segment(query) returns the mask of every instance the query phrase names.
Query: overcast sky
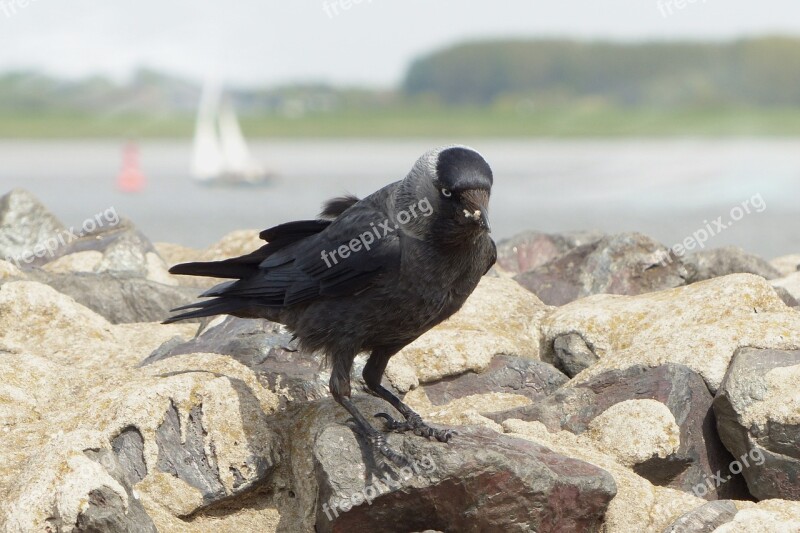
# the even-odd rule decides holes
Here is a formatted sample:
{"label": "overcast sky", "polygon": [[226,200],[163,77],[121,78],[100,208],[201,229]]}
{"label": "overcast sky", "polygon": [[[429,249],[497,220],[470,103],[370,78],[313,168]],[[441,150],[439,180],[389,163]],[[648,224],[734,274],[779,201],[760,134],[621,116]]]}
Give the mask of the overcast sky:
{"label": "overcast sky", "polygon": [[725,38],[772,33],[800,35],[800,2],[796,0],[565,0],[498,0],[481,2],[461,0],[266,0],[0,0],[0,69],[35,68],[70,77],[102,73],[124,78],[136,66],[148,66],[199,79],[217,75],[230,84],[262,85],[298,81],[324,81],[342,84],[394,85],[401,78],[411,58],[435,48],[469,38],[515,36],[536,37],[553,36],[623,39]]}

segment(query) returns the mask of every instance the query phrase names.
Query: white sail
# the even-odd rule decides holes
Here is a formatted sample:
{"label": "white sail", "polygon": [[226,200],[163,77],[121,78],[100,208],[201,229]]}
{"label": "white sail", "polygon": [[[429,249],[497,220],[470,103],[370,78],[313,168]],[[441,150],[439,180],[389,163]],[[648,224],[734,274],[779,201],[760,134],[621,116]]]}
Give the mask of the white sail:
{"label": "white sail", "polygon": [[247,180],[256,178],[262,174],[263,170],[252,157],[242,132],[240,125],[230,102],[226,100],[221,105],[219,117],[219,131],[223,157],[226,171],[232,174],[238,174]]}
{"label": "white sail", "polygon": [[204,181],[213,179],[225,171],[226,163],[218,133],[216,120],[219,112],[221,93],[219,87],[207,83],[204,87],[197,119],[194,141],[191,173],[193,177],[198,180]]}
{"label": "white sail", "polygon": [[268,182],[270,175],[252,157],[232,105],[228,99],[224,99],[219,84],[206,83],[203,89],[195,132],[191,173],[195,180],[210,184],[260,184]]}

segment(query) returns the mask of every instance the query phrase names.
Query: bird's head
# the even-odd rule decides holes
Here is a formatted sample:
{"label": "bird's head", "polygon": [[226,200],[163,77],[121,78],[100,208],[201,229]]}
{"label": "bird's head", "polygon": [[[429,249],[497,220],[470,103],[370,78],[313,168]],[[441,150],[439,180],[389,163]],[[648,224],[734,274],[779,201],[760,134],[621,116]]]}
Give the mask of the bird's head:
{"label": "bird's head", "polygon": [[426,224],[415,224],[417,230],[424,229],[446,239],[458,239],[490,231],[488,216],[488,205],[493,179],[492,171],[485,159],[473,149],[463,146],[450,146],[429,151],[419,158],[403,184],[403,204],[412,204],[416,202],[418,206],[427,208]]}

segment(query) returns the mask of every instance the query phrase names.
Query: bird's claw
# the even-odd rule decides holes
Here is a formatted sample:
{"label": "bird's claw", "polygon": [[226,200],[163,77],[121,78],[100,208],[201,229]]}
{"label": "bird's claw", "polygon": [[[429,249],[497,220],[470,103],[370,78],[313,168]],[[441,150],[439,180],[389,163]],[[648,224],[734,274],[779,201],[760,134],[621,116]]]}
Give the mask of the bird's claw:
{"label": "bird's claw", "polygon": [[448,429],[439,429],[433,428],[424,422],[419,415],[414,414],[410,416],[403,422],[396,420],[387,413],[377,413],[375,417],[383,418],[389,431],[401,432],[411,431],[416,435],[430,439],[433,438],[440,442],[448,442],[451,438],[457,434],[454,430]]}
{"label": "bird's claw", "polygon": [[369,439],[373,447],[377,449],[384,456],[397,466],[402,467],[410,466],[410,465],[407,459],[389,447],[384,436],[379,434]]}

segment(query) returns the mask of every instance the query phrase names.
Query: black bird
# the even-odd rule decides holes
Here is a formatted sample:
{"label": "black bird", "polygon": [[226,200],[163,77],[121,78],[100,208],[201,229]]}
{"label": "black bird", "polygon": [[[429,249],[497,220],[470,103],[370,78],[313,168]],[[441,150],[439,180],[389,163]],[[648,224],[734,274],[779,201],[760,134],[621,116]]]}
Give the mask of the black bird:
{"label": "black bird", "polygon": [[496,247],[489,235],[487,208],[494,177],[488,164],[478,152],[463,146],[451,146],[429,151],[420,157],[404,179],[393,183],[360,200],[350,195],[326,202],[320,219],[289,222],[264,231],[259,236],[268,243],[249,255],[215,262],[179,264],[170,269],[170,273],[235,279],[218,285],[200,296],[212,298],[172,311],[193,310],[170,317],[166,322],[222,314],[246,318],[264,318],[286,325],[299,341],[300,349],[324,353],[331,368],[330,392],[349,413],[374,447],[393,461],[403,463],[402,458],[387,446],[384,436],[372,426],[351,401],[350,373],[355,355],[364,352],[371,353],[362,374],[368,388],[396,408],[406,419],[401,422],[381,412],[389,430],[408,431],[447,443],[454,432],[429,427],[420,416],[380,384],[389,359],[408,344],[458,310],[496,259]]}

